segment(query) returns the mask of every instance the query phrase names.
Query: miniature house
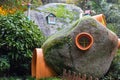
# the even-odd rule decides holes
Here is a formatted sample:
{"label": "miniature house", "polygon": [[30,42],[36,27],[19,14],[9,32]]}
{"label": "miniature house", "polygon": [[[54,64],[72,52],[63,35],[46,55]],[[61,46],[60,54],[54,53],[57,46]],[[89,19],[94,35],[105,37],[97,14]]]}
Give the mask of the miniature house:
{"label": "miniature house", "polygon": [[56,24],[56,16],[52,13],[50,13],[46,18],[47,23],[50,24]]}

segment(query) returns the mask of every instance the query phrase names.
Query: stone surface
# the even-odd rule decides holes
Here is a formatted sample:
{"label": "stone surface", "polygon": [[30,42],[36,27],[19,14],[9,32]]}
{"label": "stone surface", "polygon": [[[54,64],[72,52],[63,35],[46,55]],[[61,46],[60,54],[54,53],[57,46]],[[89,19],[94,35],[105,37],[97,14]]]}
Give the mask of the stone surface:
{"label": "stone surface", "polygon": [[[59,3],[52,3],[42,6],[39,7],[34,10],[31,10],[30,17],[30,19],[34,21],[40,28],[46,36],[49,36],[66,27],[69,27],[70,23],[72,23],[76,21],[78,18],[79,20],[79,14],[83,12],[79,7],[69,4]],[[57,15],[56,19],[57,17],[56,23],[55,25],[47,24],[46,17],[47,16],[51,13],[56,14],[57,14],[56,17]],[[53,11],[51,10],[54,9],[58,12]],[[60,13],[62,14],[59,14]]]}
{"label": "stone surface", "polygon": [[[62,74],[63,69],[65,69],[73,71],[77,73],[80,73],[95,76],[93,77],[98,77],[98,78],[104,75],[108,70],[112,61],[117,50],[117,47],[118,39],[116,35],[105,27],[92,18],[90,17],[83,17],[82,19],[77,21],[72,25],[51,36],[42,46],[46,62],[48,63],[48,65],[52,67],[57,74]],[[75,43],[75,38],[77,34],[81,33],[82,32],[86,32],[92,35],[94,39],[94,42],[91,48],[85,51],[79,50]]]}
{"label": "stone surface", "polygon": [[41,0],[43,4],[52,3],[66,3],[66,0]]}

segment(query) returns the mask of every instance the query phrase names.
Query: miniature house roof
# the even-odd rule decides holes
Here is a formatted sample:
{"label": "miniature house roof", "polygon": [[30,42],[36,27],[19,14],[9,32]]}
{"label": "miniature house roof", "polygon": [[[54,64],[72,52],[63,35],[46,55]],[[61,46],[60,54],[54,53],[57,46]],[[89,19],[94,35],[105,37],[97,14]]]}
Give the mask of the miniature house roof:
{"label": "miniature house roof", "polygon": [[46,17],[56,17],[56,15],[55,15],[52,13],[51,13]]}

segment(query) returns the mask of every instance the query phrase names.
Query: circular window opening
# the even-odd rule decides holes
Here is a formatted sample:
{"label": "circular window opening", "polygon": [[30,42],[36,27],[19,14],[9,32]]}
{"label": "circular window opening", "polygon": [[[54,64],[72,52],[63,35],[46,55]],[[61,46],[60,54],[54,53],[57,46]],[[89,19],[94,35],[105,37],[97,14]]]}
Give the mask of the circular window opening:
{"label": "circular window opening", "polygon": [[90,48],[92,46],[93,42],[93,38],[89,33],[83,32],[79,34],[76,36],[75,42],[77,47],[82,50],[86,50]]}

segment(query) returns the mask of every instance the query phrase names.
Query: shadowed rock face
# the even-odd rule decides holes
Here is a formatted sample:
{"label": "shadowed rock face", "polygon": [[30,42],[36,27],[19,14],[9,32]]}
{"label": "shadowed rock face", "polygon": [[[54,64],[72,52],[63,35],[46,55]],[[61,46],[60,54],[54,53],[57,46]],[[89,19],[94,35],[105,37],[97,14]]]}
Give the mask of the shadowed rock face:
{"label": "shadowed rock face", "polygon": [[[113,59],[115,52],[116,54],[118,40],[117,36],[112,32],[102,25],[92,18],[90,17],[85,17],[80,20],[76,21],[76,23],[75,23],[68,28],[66,28],[58,32],[49,38],[48,39],[42,46],[46,62],[48,63],[48,65],[52,67],[54,71],[58,74],[61,74],[64,68],[68,70],[75,71],[75,72],[84,74],[85,72],[87,75],[91,75],[95,77],[100,77],[104,75],[108,70],[110,66],[111,62]],[[75,39],[76,35],[77,35],[82,32],[86,32],[92,35],[94,39],[94,42],[92,46],[88,49],[89,50],[83,51],[79,49],[78,48],[75,43]]]}

